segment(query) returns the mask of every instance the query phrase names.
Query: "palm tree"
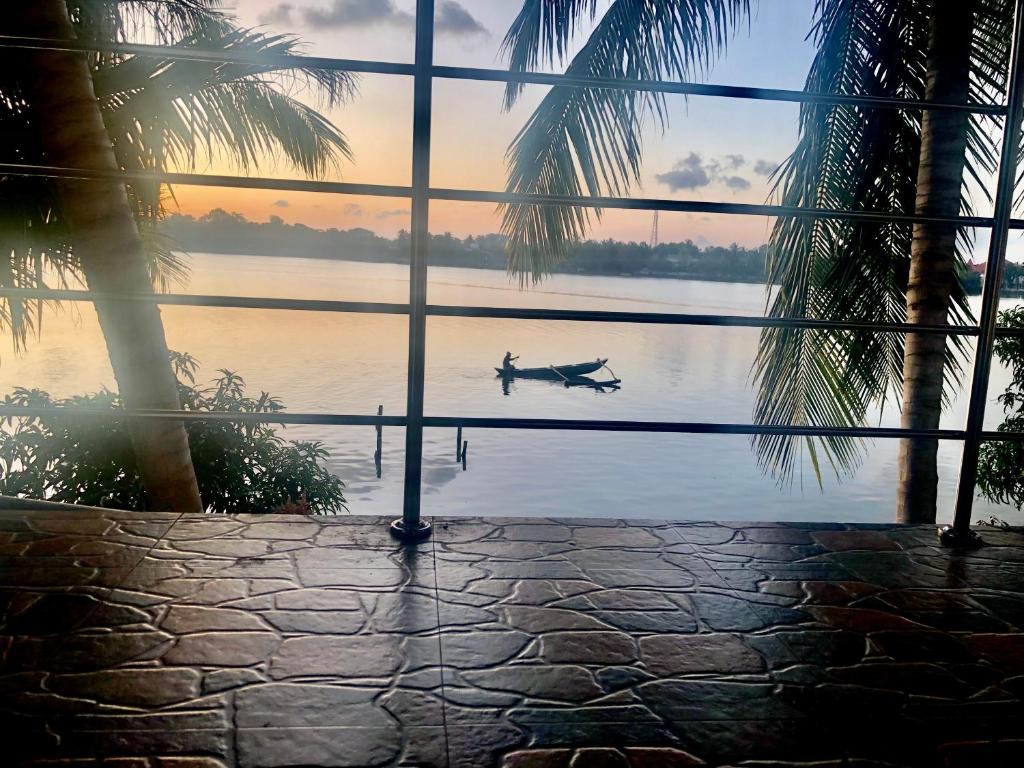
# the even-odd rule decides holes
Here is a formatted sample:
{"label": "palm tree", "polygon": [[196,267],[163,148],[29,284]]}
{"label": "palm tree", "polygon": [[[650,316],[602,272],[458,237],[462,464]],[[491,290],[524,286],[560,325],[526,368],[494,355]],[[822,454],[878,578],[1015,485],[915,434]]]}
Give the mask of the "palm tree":
{"label": "palm tree", "polygon": [[[847,209],[947,217],[971,211],[971,196],[996,166],[993,117],[950,110],[911,111],[809,103],[801,107],[799,140],[792,154],[775,174],[773,197],[783,205]],[[818,48],[805,84],[807,91],[955,103],[996,101],[1004,94],[1012,32],[1012,0],[817,0],[811,33]],[[971,243],[966,232],[945,224],[901,224],[784,217],[777,219],[769,241],[768,282],[780,286],[766,311],[770,317],[940,324],[973,320],[957,272]],[[886,334],[769,327],[762,332],[753,371],[758,387],[754,418],[763,425],[863,426],[871,405],[902,395],[904,428],[936,429],[946,394],[958,378],[965,350],[959,338],[936,334]],[[565,62],[568,74],[613,78],[688,79],[701,74],[724,49],[734,29],[750,17],[751,0],[614,0],[598,20],[595,0],[527,0],[503,43],[513,72]],[[551,89],[510,146],[508,190],[516,193],[618,195],[640,180],[643,118],[666,121],[665,100],[660,94],[560,86]],[[589,213],[580,207],[515,204],[504,208],[503,230],[509,239],[509,269],[523,276],[542,276],[589,227]],[[852,438],[761,435],[752,440],[761,468],[788,484],[805,449],[818,479],[825,462],[838,474],[853,472],[864,454],[862,442]],[[933,521],[936,514],[936,440],[918,438],[901,441],[897,518],[902,521]],[[571,35],[589,19],[596,22],[586,44],[568,61]],[[505,104],[514,104],[522,86],[509,84]]]}
{"label": "palm tree", "polygon": [[[310,176],[317,176],[351,154],[344,137],[326,118],[282,91],[276,65],[231,64],[104,53],[4,49],[0,66],[0,124],[7,142],[0,152],[5,162],[84,168],[115,174],[121,170],[160,171],[185,164],[200,151],[211,157],[221,155],[245,170],[278,154]],[[157,183],[127,185],[117,180],[50,180],[12,176],[0,179],[4,262],[0,262],[0,286],[19,288],[63,287],[84,280],[89,289],[105,296],[152,293],[154,280],[163,283],[182,275],[185,266],[161,244],[155,231],[168,191]],[[3,34],[29,37],[116,41],[139,34],[161,44],[236,52],[244,56],[294,53],[296,40],[238,29],[213,0],[150,3],[145,0],[21,0],[6,8],[0,28]],[[121,397],[128,408],[180,409],[180,404],[159,311],[153,302],[103,299],[94,302]],[[138,418],[131,423],[132,442],[151,509],[203,510],[182,422]],[[333,105],[353,93],[354,82],[349,75],[310,67],[283,73],[311,84]],[[18,345],[42,322],[42,301],[31,305],[10,297],[0,304],[0,324],[10,327]]]}

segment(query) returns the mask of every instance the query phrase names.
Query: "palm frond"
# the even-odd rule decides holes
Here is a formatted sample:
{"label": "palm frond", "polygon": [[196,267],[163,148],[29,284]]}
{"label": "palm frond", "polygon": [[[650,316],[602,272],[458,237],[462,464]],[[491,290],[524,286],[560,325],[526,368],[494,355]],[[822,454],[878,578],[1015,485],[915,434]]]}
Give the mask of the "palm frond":
{"label": "palm frond", "polygon": [[[193,163],[197,154],[225,161],[244,171],[280,159],[309,177],[321,177],[353,156],[343,133],[318,111],[318,106],[342,104],[356,93],[354,74],[301,66],[284,70],[273,64],[232,64],[106,53],[92,56],[93,82],[120,167],[129,170],[181,169]],[[255,61],[299,53],[299,41],[290,35],[269,35],[238,28],[232,16],[221,11],[221,0],[69,0],[69,10],[80,39],[139,42],[237,52]],[[49,288],[80,284],[78,263],[60,213],[54,181],[8,176],[0,178],[0,287]],[[30,109],[23,97],[18,79],[24,63],[16,49],[1,49],[0,54],[0,133],[6,140],[0,147],[0,162],[47,164]],[[157,229],[172,189],[155,182],[128,184],[128,194],[150,256],[150,273],[157,288],[164,289],[187,278],[187,264]],[[40,329],[45,302],[0,298],[0,328],[10,328],[17,349]],[[311,105],[297,98],[309,92]]]}
{"label": "palm frond", "polygon": [[[272,65],[235,64],[135,56],[109,62],[94,74],[95,87],[120,161],[125,167],[151,169],[189,166],[198,154],[228,162],[245,171],[274,158],[282,158],[309,177],[319,178],[353,156],[344,134],[313,107],[298,100],[291,91],[312,91],[319,103],[334,106],[354,96],[357,84],[352,74],[313,67],[280,71]],[[205,46],[257,56],[275,56],[294,53],[295,40],[288,36],[269,36],[245,30],[233,30],[214,41],[192,38],[181,43],[182,47]]]}
{"label": "palm frond", "polygon": [[[507,58],[509,70],[518,73],[535,71],[539,68],[563,62],[568,55],[571,40],[587,20],[593,22],[597,9],[597,0],[525,0],[519,14],[510,26],[501,45],[500,54]],[[506,109],[511,108],[521,94],[524,86],[520,83],[509,82],[506,87],[505,103]]]}
{"label": "palm frond", "polygon": [[[768,281],[780,286],[767,311],[770,317],[905,323],[912,230],[903,224],[779,218],[769,242]],[[910,213],[914,211],[921,128],[919,115],[903,111],[809,104],[801,108],[799,145],[775,175],[775,197],[783,205]],[[771,328],[763,330],[753,372],[759,388],[753,418],[760,424],[844,427],[864,425],[869,407],[902,392],[903,335],[894,333]],[[928,4],[893,0],[818,0],[815,33],[818,50],[805,86],[811,91],[918,99],[925,98]],[[854,472],[864,454],[862,441],[846,437],[805,438],[759,434],[752,441],[760,466],[782,483],[791,482],[802,448],[806,450],[820,484],[822,457],[838,475]],[[971,89],[972,99],[984,101],[1001,88],[1008,37],[1002,38],[1008,3],[996,0],[979,6]],[[987,118],[977,117],[969,124],[967,170],[961,209],[966,215],[972,210],[971,187],[984,188],[983,179],[994,171],[996,152]],[[962,337],[954,336],[947,349],[946,398],[957,384],[966,348]],[[958,281],[953,290],[950,319],[957,323],[973,321],[965,293]],[[971,246],[970,233],[958,232],[957,257],[961,262]]]}
{"label": "palm frond", "polygon": [[[559,196],[624,195],[639,178],[642,158],[642,129],[645,116],[652,116],[664,126],[666,118],[664,94],[626,90],[557,86],[551,89],[515,138],[508,151],[508,192]],[[565,68],[568,75],[648,80],[687,79],[704,72],[726,43],[731,28],[749,13],[750,0],[615,0],[595,26],[586,44]],[[508,270],[523,280],[540,278],[567,255],[568,245],[582,237],[590,226],[590,211],[579,206],[510,204],[503,207],[502,231],[508,238]],[[571,37],[587,14],[595,14],[595,4],[589,0],[530,0],[509,31],[504,44],[512,69],[523,70],[566,57]],[[512,105],[521,89],[510,85],[505,104]]]}
{"label": "palm frond", "polygon": [[79,39],[169,45],[190,36],[223,33],[235,27],[232,17],[223,10],[224,0],[68,0],[68,9]]}

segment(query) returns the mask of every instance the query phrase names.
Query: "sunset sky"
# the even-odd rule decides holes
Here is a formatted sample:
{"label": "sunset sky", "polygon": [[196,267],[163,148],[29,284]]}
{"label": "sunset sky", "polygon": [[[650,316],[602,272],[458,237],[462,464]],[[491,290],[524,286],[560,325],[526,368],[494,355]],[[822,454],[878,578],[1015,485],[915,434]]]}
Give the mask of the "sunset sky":
{"label": "sunset sky", "polygon": [[[788,155],[796,139],[798,107],[794,104],[669,96],[669,129],[648,125],[641,186],[633,189],[633,195],[756,203],[766,202],[769,192],[767,173]],[[433,186],[499,190],[505,188],[505,149],[545,92],[544,86],[528,86],[518,106],[509,113],[501,110],[503,84],[438,79],[435,83],[431,181]],[[240,0],[227,4],[243,25],[299,35],[308,54],[363,59],[412,61],[415,0]],[[363,74],[356,99],[327,113],[349,139],[355,156],[330,179],[383,184],[410,184],[411,174],[412,79]],[[760,0],[750,28],[742,28],[705,80],[727,84],[801,89],[813,52],[812,43],[806,39],[812,23],[813,0]],[[239,212],[253,220],[267,220],[271,215],[321,228],[365,227],[388,236],[409,227],[408,200],[182,187],[175,190],[181,211],[199,216],[215,206]],[[521,4],[515,0],[437,0],[435,58],[438,64],[503,67],[499,43]],[[661,241],[691,239],[699,244],[764,243],[770,222],[765,218],[661,214]],[[431,230],[464,236],[498,231],[499,218],[493,205],[434,202],[431,207]],[[609,211],[592,236],[647,240],[651,227],[651,213]],[[267,161],[262,175],[295,176],[293,169]],[[233,170],[214,162],[196,170],[226,173]]]}

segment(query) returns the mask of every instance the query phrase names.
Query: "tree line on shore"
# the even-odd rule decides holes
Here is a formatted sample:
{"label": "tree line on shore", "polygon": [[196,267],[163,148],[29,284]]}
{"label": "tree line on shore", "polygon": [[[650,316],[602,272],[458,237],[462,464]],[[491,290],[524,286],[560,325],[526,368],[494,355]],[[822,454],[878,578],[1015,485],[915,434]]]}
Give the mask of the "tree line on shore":
{"label": "tree line on shore", "polygon": [[[250,221],[241,214],[215,209],[200,217],[177,214],[167,217],[162,227],[171,247],[188,251],[273,256],[292,256],[374,262],[407,263],[409,251],[409,233],[402,229],[394,239],[383,237],[365,228],[341,229],[316,229],[300,223],[290,225],[275,215],[267,222]],[[556,266],[556,273],[666,277],[761,283],[765,276],[765,247],[747,248],[738,245],[701,247],[691,241],[663,243],[651,248],[650,244],[607,239],[600,241],[584,241],[574,245],[568,258]],[[430,264],[437,266],[496,269],[507,269],[506,237],[500,233],[460,238],[448,232],[431,236],[429,252]]]}
{"label": "tree line on shore", "polygon": [[[395,238],[386,238],[366,228],[338,229],[318,229],[299,223],[291,224],[274,215],[266,222],[251,221],[243,215],[217,208],[200,217],[173,213],[161,223],[170,247],[187,251],[266,256],[287,256],[387,263],[408,263],[409,233],[402,229]],[[648,243],[608,239],[581,241],[572,247],[568,258],[556,266],[556,273],[664,277],[733,282],[763,283],[766,278],[766,246],[747,248],[734,243],[728,246],[701,246],[691,241],[661,243],[652,248]],[[440,266],[506,270],[506,236],[497,233],[459,238],[447,232],[430,236],[430,264]],[[1024,265],[1007,262],[1002,287],[1010,291],[1024,290]],[[965,270],[959,275],[967,294],[980,294],[983,282],[979,274]]]}

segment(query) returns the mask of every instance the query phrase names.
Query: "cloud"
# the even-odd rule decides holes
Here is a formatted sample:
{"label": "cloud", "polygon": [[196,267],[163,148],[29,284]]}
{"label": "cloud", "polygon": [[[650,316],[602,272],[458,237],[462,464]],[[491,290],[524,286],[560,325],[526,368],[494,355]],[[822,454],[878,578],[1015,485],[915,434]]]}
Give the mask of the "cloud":
{"label": "cloud", "polygon": [[280,208],[286,208],[290,206],[290,202],[285,199],[279,199],[274,201],[273,206]]}
{"label": "cloud", "polygon": [[343,207],[342,212],[345,216],[360,217],[364,215],[364,210],[361,204],[355,203],[348,203]]}
{"label": "cloud", "polygon": [[[743,155],[729,154],[706,161],[699,154],[691,152],[685,159],[678,161],[671,171],[655,175],[658,182],[668,186],[672,191],[693,190],[713,184],[721,184],[730,189],[740,191],[750,189],[752,185],[750,180],[742,176],[726,172],[745,166],[747,162]],[[758,161],[760,165],[765,161]]]}
{"label": "cloud", "polygon": [[697,189],[711,184],[711,178],[700,155],[691,152],[688,157],[678,162],[671,171],[655,175],[658,182],[668,186],[673,191]]}
{"label": "cloud", "polygon": [[284,2],[272,7],[258,17],[259,23],[273,25],[289,25],[293,23],[292,17],[292,13],[294,6],[290,3]]}
{"label": "cloud", "polygon": [[434,25],[435,33],[441,35],[462,36],[489,35],[489,31],[461,5],[453,0],[443,0],[435,14],[435,21]]}
{"label": "cloud", "polygon": [[[415,15],[397,8],[393,0],[334,0],[325,6],[301,8],[301,15],[304,26],[319,28],[363,28],[380,25],[406,29],[412,29],[415,25]],[[435,14],[435,31],[437,35],[460,36],[488,36],[489,32],[465,7],[455,0],[442,0]],[[265,23],[290,22],[293,8],[290,3],[282,3],[269,11],[265,16],[274,20]]]}
{"label": "cloud", "polygon": [[758,160],[754,165],[753,169],[756,174],[764,176],[770,176],[776,169],[779,165],[777,163],[763,160]]}
{"label": "cloud", "polygon": [[381,211],[376,214],[376,219],[381,220],[398,216],[408,216],[410,212],[408,209],[395,209],[393,210]]}
{"label": "cloud", "polygon": [[414,27],[415,19],[413,15],[397,8],[392,0],[334,0],[328,7],[308,7],[302,9],[302,17],[305,24],[310,27],[331,28],[354,27],[365,27],[381,24],[403,27]]}

